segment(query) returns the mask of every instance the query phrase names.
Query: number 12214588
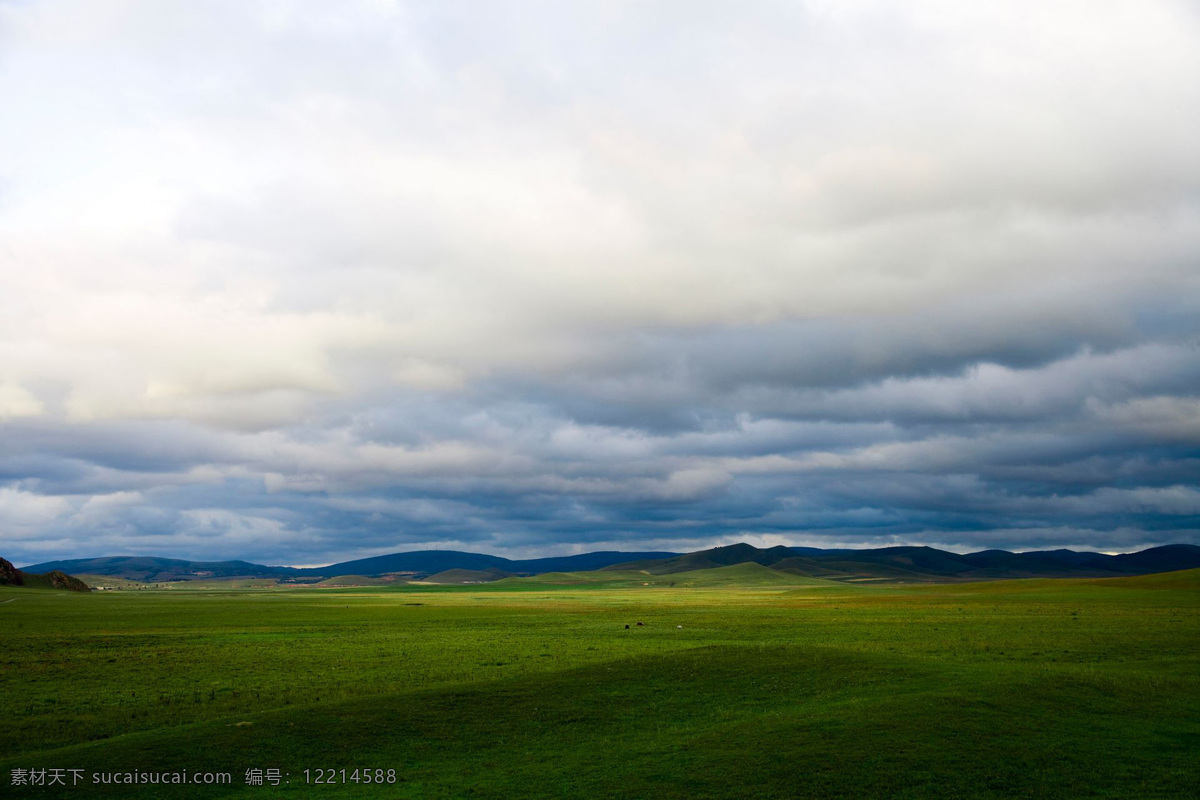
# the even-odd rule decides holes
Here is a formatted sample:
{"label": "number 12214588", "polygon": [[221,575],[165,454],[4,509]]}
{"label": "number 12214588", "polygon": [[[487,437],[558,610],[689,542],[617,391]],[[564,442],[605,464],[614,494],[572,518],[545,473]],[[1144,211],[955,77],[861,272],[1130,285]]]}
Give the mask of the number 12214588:
{"label": "number 12214588", "polygon": [[303,773],[308,784],[346,784],[350,783],[365,784],[393,784],[397,782],[396,770],[380,768],[366,769],[361,768],[349,769],[305,769]]}

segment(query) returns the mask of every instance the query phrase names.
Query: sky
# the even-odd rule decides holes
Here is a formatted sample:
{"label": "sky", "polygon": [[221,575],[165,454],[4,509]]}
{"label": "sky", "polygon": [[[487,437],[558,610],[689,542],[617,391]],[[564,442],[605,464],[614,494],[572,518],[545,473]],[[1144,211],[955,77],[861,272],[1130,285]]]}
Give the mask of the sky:
{"label": "sky", "polygon": [[954,550],[1080,548],[1117,552],[1200,538],[1200,9],[1188,1],[932,2],[299,2],[132,0],[0,0],[0,554],[15,562],[130,554],[304,565],[433,546],[523,557],[605,549],[682,551],[731,542],[851,547],[922,543]]}

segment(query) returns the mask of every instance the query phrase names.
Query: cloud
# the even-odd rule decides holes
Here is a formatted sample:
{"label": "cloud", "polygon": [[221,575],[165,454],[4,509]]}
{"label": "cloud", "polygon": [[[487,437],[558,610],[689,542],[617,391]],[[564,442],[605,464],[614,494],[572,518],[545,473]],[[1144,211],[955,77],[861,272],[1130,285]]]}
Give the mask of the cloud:
{"label": "cloud", "polygon": [[0,521],[12,557],[117,550],[304,563],[435,543],[524,554],[606,546],[682,547],[737,540],[854,543],[916,541],[964,547],[1072,544],[1109,548],[1199,539],[1186,491],[1198,479],[1200,151],[1199,17],[1175,1],[1123,6],[843,2],[763,3],[748,11],[686,3],[486,5],[466,16],[438,3],[170,3],[41,0],[0,6],[0,149],[0,388]]}
{"label": "cloud", "polygon": [[68,511],[69,503],[61,497],[48,497],[10,488],[0,488],[0,512],[11,535],[14,529],[18,532],[33,529],[41,525],[51,522]]}
{"label": "cloud", "polygon": [[44,412],[44,406],[32,393],[18,385],[7,383],[0,383],[0,420],[18,417],[36,416]]}

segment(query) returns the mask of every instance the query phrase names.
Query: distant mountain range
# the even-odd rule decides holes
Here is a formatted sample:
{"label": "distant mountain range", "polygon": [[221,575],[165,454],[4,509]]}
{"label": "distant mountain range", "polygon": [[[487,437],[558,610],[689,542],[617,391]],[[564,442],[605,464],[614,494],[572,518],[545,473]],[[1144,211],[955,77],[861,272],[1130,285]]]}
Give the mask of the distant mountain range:
{"label": "distant mountain range", "polygon": [[107,557],[53,561],[24,567],[24,571],[110,576],[148,582],[224,578],[273,578],[285,581],[311,581],[348,576],[376,577],[391,575],[449,583],[486,581],[516,575],[603,570],[639,570],[654,574],[671,574],[750,562],[795,575],[849,581],[943,582],[1036,577],[1109,577],[1165,572],[1200,567],[1200,546],[1173,544],[1118,556],[1064,549],[1018,553],[995,549],[960,555],[928,547],[892,547],[869,549],[830,549],[779,546],[763,549],[742,543],[689,553],[604,551],[563,557],[515,560],[490,555],[447,550],[410,551],[310,568],[268,566],[242,561],[201,562],[151,557]]}
{"label": "distant mountain range", "polygon": [[967,554],[957,554],[928,547],[903,546],[871,549],[830,549],[778,546],[762,550],[746,544],[737,544],[663,559],[646,559],[610,566],[615,570],[637,569],[654,574],[670,574],[750,562],[801,576],[842,580],[887,580],[909,582],[957,581],[1041,577],[1112,577],[1172,571],[1200,567],[1200,547],[1183,544],[1170,545],[1119,555],[1061,550],[1014,553],[1002,550],[988,550]]}
{"label": "distant mountain range", "polygon": [[491,571],[515,575],[528,575],[564,571],[588,571],[639,558],[666,559],[681,555],[673,552],[630,552],[602,551],[571,556],[516,560],[491,555],[448,550],[422,550],[380,556],[338,563],[323,567],[301,568],[262,565],[241,561],[204,562],[141,556],[115,556],[54,561],[24,568],[26,572],[58,570],[72,574],[112,576],[147,582],[225,578],[321,579],[348,575],[374,577],[399,573],[416,578],[425,577],[450,570]]}

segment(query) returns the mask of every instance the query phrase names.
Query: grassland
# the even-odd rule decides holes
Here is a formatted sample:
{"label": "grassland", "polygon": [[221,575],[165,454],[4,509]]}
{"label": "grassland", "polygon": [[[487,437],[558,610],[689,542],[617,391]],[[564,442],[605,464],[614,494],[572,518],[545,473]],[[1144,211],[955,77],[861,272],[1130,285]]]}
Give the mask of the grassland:
{"label": "grassland", "polygon": [[[690,798],[717,797],[1200,797],[1200,571],[1110,580],[1049,580],[897,587],[840,584],[740,566],[661,576],[633,572],[559,573],[480,585],[107,591],[89,594],[0,588],[0,682],[6,718],[0,729],[0,786],[15,768],[75,768],[87,771],[213,770],[233,772],[234,786],[15,788],[10,796],[267,797],[569,797]],[[395,768],[394,786],[305,785],[304,769]],[[290,783],[275,789],[244,786],[244,772],[253,767],[290,772]]]}

